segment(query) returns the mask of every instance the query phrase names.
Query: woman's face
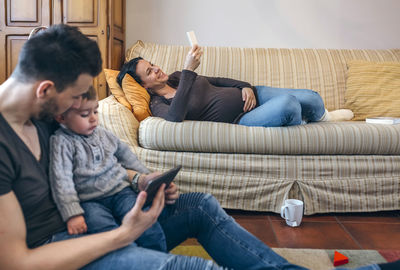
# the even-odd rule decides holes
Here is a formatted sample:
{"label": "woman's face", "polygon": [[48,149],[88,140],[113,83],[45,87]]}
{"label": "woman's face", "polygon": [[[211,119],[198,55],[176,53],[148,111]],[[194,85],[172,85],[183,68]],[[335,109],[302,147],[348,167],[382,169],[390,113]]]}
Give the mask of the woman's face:
{"label": "woman's face", "polygon": [[161,88],[165,86],[167,81],[168,81],[168,75],[163,72],[158,66],[154,65],[149,62],[145,60],[139,60],[136,67],[136,73],[140,78],[142,81],[142,86],[147,89],[154,91],[156,91]]}

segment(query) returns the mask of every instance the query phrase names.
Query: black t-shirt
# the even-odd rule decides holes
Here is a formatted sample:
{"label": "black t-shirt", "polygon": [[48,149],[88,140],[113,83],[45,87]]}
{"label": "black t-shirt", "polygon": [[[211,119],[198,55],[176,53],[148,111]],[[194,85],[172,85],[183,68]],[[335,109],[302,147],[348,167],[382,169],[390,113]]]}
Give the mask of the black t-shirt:
{"label": "black t-shirt", "polygon": [[226,78],[199,76],[194,72],[187,70],[180,72],[175,72],[169,76],[168,84],[172,87],[178,89],[175,95],[172,99],[167,99],[162,96],[152,96],[150,106],[153,115],[175,122],[180,122],[184,120],[192,120],[209,121],[231,123],[237,123],[240,117],[244,114],[243,109],[244,103],[241,90],[245,87],[252,87],[249,83],[232,79]]}
{"label": "black t-shirt", "polygon": [[13,191],[15,194],[21,206],[24,216],[27,228],[27,244],[30,248],[40,245],[55,233],[62,231],[66,229],[65,225],[60,216],[52,197],[48,178],[49,156],[49,138],[53,129],[52,125],[39,121],[32,121],[37,129],[39,139],[41,148],[41,157],[39,162],[25,144],[14,131],[0,113],[0,196]]}

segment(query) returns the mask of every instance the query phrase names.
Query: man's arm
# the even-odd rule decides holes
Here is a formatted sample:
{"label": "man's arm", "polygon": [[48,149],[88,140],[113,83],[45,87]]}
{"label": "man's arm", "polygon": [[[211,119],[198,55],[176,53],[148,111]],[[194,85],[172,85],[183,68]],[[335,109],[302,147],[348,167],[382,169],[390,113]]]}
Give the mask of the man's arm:
{"label": "man's arm", "polygon": [[146,192],[141,192],[138,197],[135,205],[130,212],[127,213],[120,227],[114,230],[79,238],[47,244],[34,249],[29,249],[26,244],[26,227],[21,208],[13,191],[0,196],[0,264],[2,268],[11,270],[38,269],[42,270],[49,269],[77,269],[106,254],[111,251],[118,249],[127,245],[135,240],[148,228],[156,221],[164,206],[164,184],[157,194],[149,211],[145,212],[141,211],[143,205],[146,199]]}

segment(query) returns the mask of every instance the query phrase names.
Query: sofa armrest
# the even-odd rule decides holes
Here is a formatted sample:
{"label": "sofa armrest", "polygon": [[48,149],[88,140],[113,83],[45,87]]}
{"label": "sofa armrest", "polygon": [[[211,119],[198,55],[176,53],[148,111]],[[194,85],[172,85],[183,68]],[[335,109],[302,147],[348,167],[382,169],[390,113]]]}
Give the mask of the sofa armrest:
{"label": "sofa armrest", "polygon": [[134,117],[133,113],[124,106],[117,101],[112,95],[108,97],[99,101],[99,106],[98,110],[99,114],[99,122],[101,126],[110,131],[124,142],[128,144],[136,154],[136,147],[138,147],[138,130],[139,124],[138,120]]}

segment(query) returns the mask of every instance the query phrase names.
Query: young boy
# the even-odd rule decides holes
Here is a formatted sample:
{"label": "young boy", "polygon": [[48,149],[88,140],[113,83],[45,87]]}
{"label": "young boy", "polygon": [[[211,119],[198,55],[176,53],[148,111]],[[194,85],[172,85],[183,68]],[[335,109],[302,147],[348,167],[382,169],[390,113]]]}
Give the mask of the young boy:
{"label": "young boy", "polygon": [[[130,150],[128,146],[111,133],[98,126],[98,102],[95,90],[92,86],[89,91],[83,95],[80,107],[76,109],[71,109],[56,117],[61,126],[50,139],[50,181],[54,199],[63,219],[67,224],[68,234],[96,233],[111,230],[119,226],[126,213],[132,208],[136,201],[137,195],[130,186],[126,169],[148,174],[149,171]],[[162,251],[167,251],[165,236],[160,224],[156,222],[153,226],[143,233],[141,237],[135,242],[140,246]]]}

